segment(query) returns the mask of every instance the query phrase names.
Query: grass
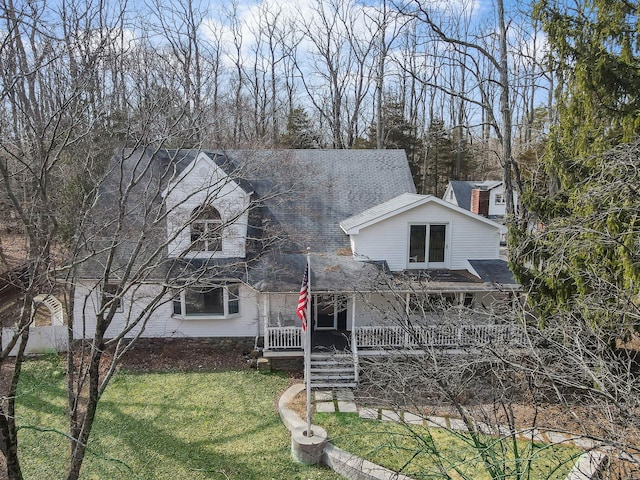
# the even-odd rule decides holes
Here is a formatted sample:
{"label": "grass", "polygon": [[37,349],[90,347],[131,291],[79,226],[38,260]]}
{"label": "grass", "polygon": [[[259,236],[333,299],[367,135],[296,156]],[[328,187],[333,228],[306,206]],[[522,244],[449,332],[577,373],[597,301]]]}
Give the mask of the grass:
{"label": "grass", "polygon": [[[371,420],[360,419],[357,414],[341,413],[320,413],[315,415],[314,422],[326,428],[332,443],[345,450],[395,471],[399,471],[417,479],[438,479],[442,478],[484,480],[492,477],[480,454],[480,449],[473,446],[467,434],[440,429]],[[582,451],[576,447],[551,445],[524,441],[517,441],[518,456],[523,462],[520,468],[529,467],[528,472],[520,477],[515,476],[516,465],[513,442],[509,439],[502,439],[486,436],[482,439],[485,446],[485,453],[492,458],[492,462],[500,471],[494,473],[493,478],[537,480],[565,479],[569,471]]]}
{"label": "grass", "polygon": [[[276,375],[265,375],[250,370],[207,373],[173,373],[139,374],[119,372],[107,389],[100,405],[82,474],[82,479],[243,479],[333,480],[341,477],[326,468],[305,466],[291,461],[289,436],[275,409],[275,399],[288,383],[288,378]],[[56,358],[28,361],[24,367],[20,384],[17,412],[21,457],[25,479],[63,478],[68,447],[66,436],[64,370]]]}

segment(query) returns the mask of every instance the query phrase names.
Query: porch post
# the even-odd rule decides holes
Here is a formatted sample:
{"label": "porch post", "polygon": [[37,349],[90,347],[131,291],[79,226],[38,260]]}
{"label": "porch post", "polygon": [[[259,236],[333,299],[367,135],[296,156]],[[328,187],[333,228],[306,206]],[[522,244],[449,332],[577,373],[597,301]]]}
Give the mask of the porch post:
{"label": "porch post", "polygon": [[263,318],[264,328],[263,326],[264,332],[264,343],[263,350],[269,350],[270,347],[269,342],[269,332],[270,310],[270,294],[265,292],[263,300],[264,306],[263,304],[264,311]]}
{"label": "porch post", "polygon": [[411,293],[407,293],[405,298],[405,302],[404,335],[404,348],[409,348],[412,340],[409,330],[411,328],[411,324],[409,318],[411,312],[410,305],[410,299]]}
{"label": "porch post", "polygon": [[358,350],[356,330],[356,295],[352,293],[352,310],[351,341],[351,345],[354,364],[354,373],[355,383],[357,384],[359,380],[359,365]]}

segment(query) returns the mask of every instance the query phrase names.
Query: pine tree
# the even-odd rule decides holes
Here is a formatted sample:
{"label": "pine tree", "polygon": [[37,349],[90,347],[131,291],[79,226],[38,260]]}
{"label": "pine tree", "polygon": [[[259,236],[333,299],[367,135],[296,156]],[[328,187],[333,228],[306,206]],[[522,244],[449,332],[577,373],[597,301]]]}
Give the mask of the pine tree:
{"label": "pine tree", "polygon": [[536,5],[536,14],[543,21],[548,37],[554,71],[559,81],[556,97],[558,122],[550,131],[543,163],[548,176],[547,191],[529,191],[520,198],[533,213],[540,228],[514,230],[510,243],[516,250],[512,266],[519,280],[532,292],[531,297],[542,319],[546,314],[561,310],[579,311],[585,321],[602,325],[611,339],[624,338],[634,327],[624,322],[630,318],[614,308],[601,307],[622,297],[630,299],[629,311],[637,308],[640,265],[637,246],[640,239],[640,197],[637,193],[639,147],[633,142],[640,132],[640,62],[638,38],[638,3],[613,0],[581,0],[568,9],[559,3],[543,0]]}
{"label": "pine tree", "polygon": [[[420,190],[424,180],[424,172],[422,166],[422,161],[424,153],[424,146],[421,140],[417,135],[415,126],[410,121],[405,118],[403,105],[400,101],[390,100],[383,105],[382,111],[384,120],[384,125],[383,148],[390,149],[404,149],[407,156],[417,190]],[[365,148],[376,148],[377,142],[377,129],[374,122],[369,129],[368,136],[368,140],[365,144]]]}
{"label": "pine tree", "polygon": [[455,178],[456,168],[456,161],[455,150],[451,136],[447,131],[443,120],[433,118],[426,133],[425,143],[424,170],[424,178],[420,193],[429,193],[439,197],[443,194],[449,180]]}
{"label": "pine tree", "polygon": [[319,148],[319,136],[314,130],[311,122],[306,111],[301,108],[295,108],[290,113],[287,119],[286,132],[280,138],[280,145],[285,148],[298,149],[308,149]]}

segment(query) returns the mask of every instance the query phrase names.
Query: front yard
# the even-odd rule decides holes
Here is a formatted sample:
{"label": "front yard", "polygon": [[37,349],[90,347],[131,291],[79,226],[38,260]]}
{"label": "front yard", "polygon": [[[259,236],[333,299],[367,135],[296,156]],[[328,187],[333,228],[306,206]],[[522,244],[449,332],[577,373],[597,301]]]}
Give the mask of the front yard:
{"label": "front yard", "polygon": [[481,435],[477,443],[465,432],[375,420],[363,420],[353,413],[318,413],[313,420],[326,429],[334,445],[397,472],[401,472],[413,478],[483,480],[498,479],[564,480],[582,452],[579,448],[567,445],[556,445],[520,440],[514,442],[510,437],[497,437]]}
{"label": "front yard", "polygon": [[[291,462],[289,434],[282,424],[274,406],[276,398],[290,381],[284,376],[260,374],[252,370],[192,373],[141,373],[119,372],[106,391],[99,410],[82,475],[83,479],[257,479],[328,480],[342,478],[324,467],[309,467]],[[26,479],[63,478],[68,445],[66,439],[64,375],[63,363],[52,357],[47,359],[26,361],[20,385],[17,415],[19,419],[23,469]]]}

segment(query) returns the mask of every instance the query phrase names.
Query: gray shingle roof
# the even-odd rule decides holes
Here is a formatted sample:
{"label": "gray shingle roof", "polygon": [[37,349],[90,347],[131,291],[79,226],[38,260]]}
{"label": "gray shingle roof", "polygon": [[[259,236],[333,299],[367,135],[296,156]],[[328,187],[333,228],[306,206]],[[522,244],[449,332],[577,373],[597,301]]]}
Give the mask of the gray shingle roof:
{"label": "gray shingle roof", "polygon": [[494,260],[470,260],[468,261],[484,282],[495,283],[506,285],[518,285],[512,273],[509,269],[507,262],[503,260],[496,259]]}
{"label": "gray shingle roof", "polygon": [[[235,263],[257,261],[267,245],[272,255],[305,251],[308,246],[312,252],[333,255],[350,246],[349,237],[338,227],[341,220],[407,192],[416,193],[404,150],[278,150],[274,151],[205,151],[227,174],[247,192],[254,192],[252,199],[254,205],[249,215],[248,252],[246,259],[234,259]],[[166,235],[166,224],[162,220],[155,224],[150,235],[146,236],[143,250],[134,254],[139,227],[151,218],[162,218],[162,191],[200,154],[199,150],[162,150],[154,152],[137,152],[112,159],[112,172],[101,190],[93,232],[101,230],[93,247],[97,249],[109,243],[109,231],[117,214],[121,180],[137,177],[140,181],[129,197],[129,209],[126,220],[127,226],[120,237],[115,263],[115,271],[133,257],[140,263],[152,257],[163,265],[149,273],[148,279],[162,277],[176,266],[162,260],[166,255],[166,248],[158,253]],[[86,278],[100,278],[105,256],[97,255],[83,265],[82,276]],[[226,262],[210,262],[213,270],[222,276]]]}
{"label": "gray shingle roof", "polygon": [[[385,267],[371,262],[364,262],[354,261],[351,255],[342,255],[318,253],[311,255],[311,291],[316,292],[334,291],[349,292],[376,291],[386,282]],[[301,282],[306,262],[306,254],[277,254],[262,257],[251,270],[248,281],[259,291],[281,292],[299,292]]]}
{"label": "gray shingle roof", "polygon": [[[333,252],[350,246],[349,237],[339,228],[339,222],[355,214],[391,199],[405,192],[416,193],[404,150],[285,150],[251,152],[252,157],[269,161],[286,161],[286,176],[276,168],[267,173],[271,178],[246,178],[254,186],[258,197],[265,196],[265,190],[285,180],[290,188],[286,195],[267,202],[267,208],[297,247],[303,250],[310,247],[313,252]],[[228,152],[229,156],[246,155],[246,152]]]}

